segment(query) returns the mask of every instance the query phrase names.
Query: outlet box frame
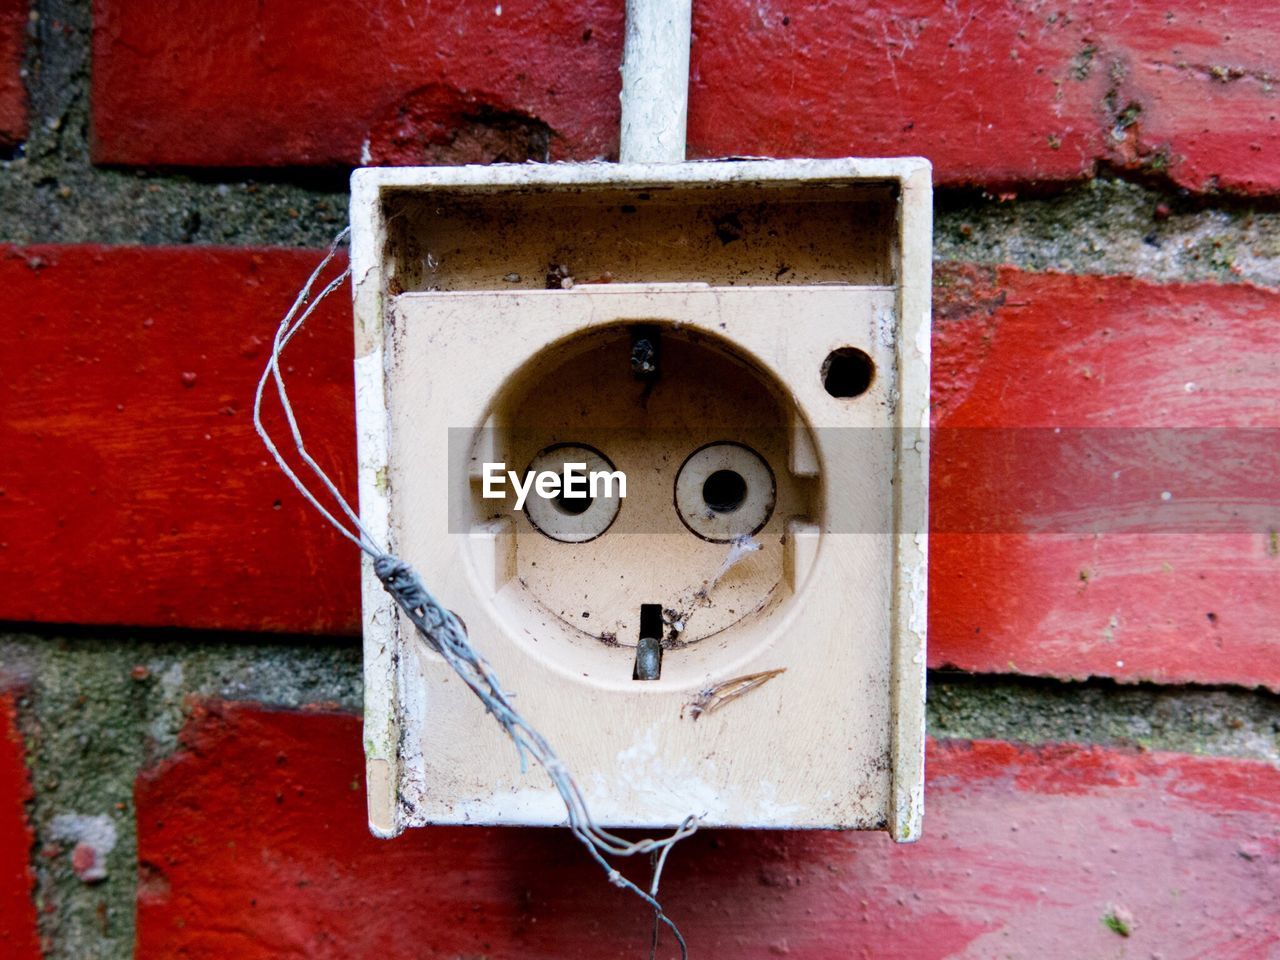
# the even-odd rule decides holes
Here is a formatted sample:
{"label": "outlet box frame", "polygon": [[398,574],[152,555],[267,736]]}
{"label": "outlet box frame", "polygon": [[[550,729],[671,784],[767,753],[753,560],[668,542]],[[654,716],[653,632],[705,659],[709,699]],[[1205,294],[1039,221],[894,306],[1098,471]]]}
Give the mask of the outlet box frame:
{"label": "outlet box frame", "polygon": [[[360,507],[363,523],[394,551],[393,492],[388,482],[392,441],[389,392],[393,378],[390,307],[403,290],[390,256],[388,198],[396,195],[503,197],[539,195],[552,198],[596,190],[751,190],[887,188],[893,201],[892,220],[885,225],[893,303],[896,362],[892,422],[909,440],[896,451],[893,478],[895,530],[889,597],[889,787],[874,825],[887,830],[896,841],[912,841],[920,835],[923,811],[929,392],[931,313],[932,188],[929,162],[918,159],[744,160],[633,165],[572,164],[360,169],[352,175],[351,218]],[[408,826],[448,822],[551,823],[555,820],[502,813],[421,816],[407,803],[403,749],[407,725],[427,723],[425,700],[405,695],[399,615],[365,558],[362,576],[364,650],[366,775],[370,829],[378,836],[394,836]],[[765,812],[729,825],[773,827],[842,825],[811,821],[793,823]],[[608,817],[612,826],[653,825],[651,820],[629,820],[624,814]],[[506,681],[518,690],[521,678]]]}

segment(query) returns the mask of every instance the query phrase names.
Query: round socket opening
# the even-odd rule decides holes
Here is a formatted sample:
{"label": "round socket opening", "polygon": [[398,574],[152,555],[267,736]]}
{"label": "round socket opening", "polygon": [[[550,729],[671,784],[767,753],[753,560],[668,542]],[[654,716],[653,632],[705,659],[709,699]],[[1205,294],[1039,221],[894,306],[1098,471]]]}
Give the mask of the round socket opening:
{"label": "round socket opening", "polygon": [[[618,495],[593,496],[589,489],[582,496],[582,487],[576,484],[573,495],[568,495],[563,486],[545,498],[537,492],[536,486],[531,486],[524,505],[524,512],[530,523],[538,532],[555,541],[578,544],[592,541],[608,530],[618,515],[621,504]],[[583,444],[560,443],[544,448],[533,458],[526,471],[526,481],[532,480],[531,474],[551,473],[564,477],[567,464],[576,464],[575,473],[585,466],[585,475],[599,471],[614,471],[613,463],[594,447]],[[578,475],[579,480],[585,484],[586,476]]]}
{"label": "round socket opening", "polygon": [[870,387],[874,379],[875,369],[873,361],[867,353],[855,347],[843,347],[832,351],[824,360],[821,370],[824,387],[831,396],[838,398],[853,398],[864,394]]}
{"label": "round socket opening", "polygon": [[734,512],[742,506],[747,493],[747,484],[741,474],[734,470],[722,469],[714,472],[708,476],[703,485],[702,496],[708,508],[717,513],[725,514]]}
{"label": "round socket opening", "polygon": [[578,516],[588,511],[593,503],[593,499],[589,494],[584,496],[568,496],[562,491],[552,501],[554,507],[566,516]]}
{"label": "round socket opening", "polygon": [[757,534],[771,518],[776,503],[777,486],[771,467],[757,451],[741,443],[730,441],[716,441],[698,448],[684,461],[675,478],[675,507],[682,523],[700,538],[716,543],[729,543]]}

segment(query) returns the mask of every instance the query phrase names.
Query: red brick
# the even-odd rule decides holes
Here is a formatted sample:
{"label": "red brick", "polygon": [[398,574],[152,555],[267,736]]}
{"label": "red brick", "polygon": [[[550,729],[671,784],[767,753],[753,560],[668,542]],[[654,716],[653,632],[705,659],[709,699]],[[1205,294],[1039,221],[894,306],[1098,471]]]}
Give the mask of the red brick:
{"label": "red brick", "polygon": [[92,97],[95,160],[108,163],[207,166],[351,165],[361,162],[363,145],[374,163],[522,161],[520,127],[532,120],[552,129],[551,157],[585,159],[616,148],[619,106],[622,5],[604,0],[549,0],[540,3],[410,4],[380,0],[356,4],[340,0],[298,0],[261,4],[253,0],[183,0],[157,5],[147,0],[95,0]]}
{"label": "red brick", "polygon": [[[1162,447],[1174,428],[1247,427],[1272,447],[1255,458],[1275,466],[1280,411],[1274,403],[1274,385],[1280,374],[1280,294],[1243,285],[1157,285],[1126,278],[1055,275],[949,266],[939,270],[935,297],[934,436],[931,521],[939,531],[931,537],[930,662],[978,671],[1254,684],[1280,687],[1280,658],[1272,625],[1280,615],[1280,553],[1268,528],[1230,526],[1218,533],[1137,523],[1128,532],[1084,533],[1091,523],[1118,532],[1139,503],[1109,494],[1113,471],[1082,460],[1079,464],[1036,459],[1048,431],[1006,463],[1002,443],[966,458],[969,435],[1008,437],[1019,428],[1081,428],[1105,450],[1130,453],[1122,468],[1142,472],[1145,440]],[[1231,495],[1264,504],[1275,525],[1275,474],[1232,471]],[[1204,492],[1174,476],[1163,481],[1189,500]],[[1066,511],[1064,521],[1039,512],[1041,500]],[[1004,514],[984,531],[980,522],[987,510]],[[1143,492],[1149,505],[1164,491],[1158,484]]]}
{"label": "red brick", "polygon": [[[10,296],[0,333],[0,619],[350,633],[358,631],[358,556],[317,520],[270,462],[250,422],[253,394],[275,326],[319,257],[309,251],[62,247],[0,248],[0,283]],[[321,307],[289,358],[295,397],[315,451],[351,494],[354,480],[354,427],[349,298],[343,292]]]}
{"label": "red brick", "polygon": [[[940,183],[1000,186],[1079,179],[1106,164],[1164,178],[1192,190],[1271,194],[1280,188],[1280,113],[1275,94],[1280,7],[1257,0],[1237,0],[1206,6],[1194,0],[1072,0],[1051,8],[995,2],[948,6],[925,0],[895,0],[874,6],[850,0],[783,8],[708,0],[696,5],[689,131],[690,155],[923,155],[932,159]],[[159,8],[143,0],[96,0],[93,99],[96,158],[107,163],[228,166],[355,164],[367,139],[373,162],[484,160],[505,134],[483,122],[512,114],[539,119],[554,129],[553,156],[582,159],[615,152],[622,3],[507,5],[455,5],[427,16],[390,0],[354,6],[333,0],[262,5],[243,0],[211,6],[192,0]]]}
{"label": "red brick", "polygon": [[16,725],[16,708],[13,694],[0,690],[0,942],[6,946],[5,956],[13,960],[39,960],[41,953],[37,931],[35,907],[32,898],[34,883],[30,860],[34,837],[26,816],[26,804],[31,798],[30,782],[25,761],[23,741]]}
{"label": "red brick", "polygon": [[[1264,763],[1064,746],[1031,749],[998,742],[943,742],[930,747],[926,836],[914,846],[896,846],[881,834],[721,831],[700,834],[674,851],[664,876],[664,900],[689,939],[693,956],[755,958],[1039,956],[1071,955],[1254,958],[1280,951],[1280,923],[1273,898],[1280,878],[1280,771]],[[632,897],[609,885],[573,839],[560,829],[427,828],[391,841],[374,840],[364,828],[359,720],[349,716],[213,705],[198,713],[185,733],[185,750],[139,778],[136,789],[141,880],[137,955],[152,958],[379,958],[450,956],[563,960],[641,955],[647,941],[648,917]],[[1103,925],[1108,914],[1131,919],[1128,939]]]}
{"label": "red brick", "polygon": [[[0,280],[11,294],[8,323],[0,326],[0,461],[0,619],[351,634],[359,630],[357,556],[316,518],[266,459],[248,418],[251,397],[276,320],[319,255],[313,252],[198,249],[47,247],[8,250],[0,259]],[[933,514],[930,663],[980,671],[1280,686],[1275,623],[1280,614],[1280,560],[1269,533],[1034,533],[1038,496],[1089,491],[1090,472],[1049,471],[1037,459],[973,457],[967,431],[1027,427],[1280,427],[1272,393],[1280,367],[1280,293],[1242,285],[1156,285],[1126,278],[1037,274],[956,266],[939,269],[935,329]],[[289,355],[295,399],[315,451],[350,493],[354,472],[349,310],[342,295],[325,305]],[[991,504],[1003,511],[994,527],[970,526]],[[1126,517],[1127,502],[1101,509],[1100,520]]]}
{"label": "red brick", "polygon": [[0,147],[9,148],[25,140],[28,130],[27,95],[22,73],[27,36],[28,15],[30,7],[29,0],[0,0]]}
{"label": "red brick", "polygon": [[932,0],[896,0],[874,5],[848,0],[782,9],[712,0],[696,5],[697,30],[690,111],[690,140],[699,156],[735,152],[825,156],[918,154],[931,158],[940,183],[994,186],[1078,179],[1104,164],[1164,177],[1187,189],[1271,193],[1280,188],[1280,110],[1272,80],[1280,70],[1280,8],[1264,0],[1232,0],[1211,4],[1188,0],[1074,0],[1049,6],[988,0],[942,5]]}

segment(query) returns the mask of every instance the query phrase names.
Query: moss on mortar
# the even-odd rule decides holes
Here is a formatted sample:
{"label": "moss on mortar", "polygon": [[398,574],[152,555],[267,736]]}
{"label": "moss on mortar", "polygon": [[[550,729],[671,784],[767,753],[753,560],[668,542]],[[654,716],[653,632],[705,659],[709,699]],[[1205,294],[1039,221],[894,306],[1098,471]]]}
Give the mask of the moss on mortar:
{"label": "moss on mortar", "polygon": [[1056,270],[1078,273],[1127,274],[1163,282],[1192,280],[1247,281],[1265,285],[1280,285],[1280,212],[1225,200],[1217,207],[1113,177],[1100,177],[1049,196],[1011,201],[969,192],[939,191],[935,214],[935,259],[996,264],[1009,263],[1029,270]]}
{"label": "moss on mortar", "polygon": [[[213,697],[292,707],[320,703],[356,711],[361,708],[360,648],[356,641],[292,640],[196,635],[173,641],[160,639],[18,636],[0,637],[0,669],[25,687],[19,710],[35,794],[29,814],[37,835],[33,861],[37,877],[37,906],[53,905],[53,911],[39,913],[41,931],[48,945],[46,960],[122,960],[133,955],[136,841],[132,788],[138,771],[172,751],[193,697]],[[118,839],[106,861],[107,878],[91,884],[78,879],[71,869],[71,844],[54,837],[53,818],[67,815],[110,817]]]}
{"label": "moss on mortar", "polygon": [[1029,743],[1078,742],[1188,753],[1256,758],[1280,764],[1280,695],[1259,690],[1143,684],[1124,685],[1108,680],[1069,682],[1023,677],[982,676],[932,671],[928,691],[928,725],[931,735],[942,737],[998,739]]}

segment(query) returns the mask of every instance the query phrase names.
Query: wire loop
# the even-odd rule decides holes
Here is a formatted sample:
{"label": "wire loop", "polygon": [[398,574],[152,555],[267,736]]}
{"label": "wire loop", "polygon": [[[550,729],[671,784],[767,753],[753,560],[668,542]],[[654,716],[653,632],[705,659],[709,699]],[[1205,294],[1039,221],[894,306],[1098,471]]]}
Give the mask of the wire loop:
{"label": "wire loop", "polygon": [[[515,745],[523,773],[530,758],[543,769],[565,805],[568,828],[605,872],[607,880],[641,898],[654,912],[654,933],[650,951],[651,960],[655,956],[659,923],[669,928],[677,942],[682,960],[688,960],[687,944],[675,923],[666,916],[657,897],[661,874],[671,847],[697,830],[699,819],[691,814],[667,837],[629,841],[596,825],[579,786],[546,739],[522,717],[484,659],[473,649],[459,620],[436,600],[409,564],[391,554],[371,535],[335,484],[307,450],[280,368],[280,355],[321,302],[340,287],[351,274],[348,266],[312,299],[312,290],[351,232],[348,226],[335,237],[324,258],[312,273],[277,328],[268,362],[258,383],[253,404],[253,420],[256,431],[279,468],[311,506],[342,535],[371,557],[377,577],[429,649],[440,655],[505,731]],[[329,509],[290,465],[262,422],[262,406],[269,380],[273,385],[289,427],[295,452],[338,510]],[[653,855],[653,877],[647,892],[610,865],[606,856],[627,857],[638,854]]]}

